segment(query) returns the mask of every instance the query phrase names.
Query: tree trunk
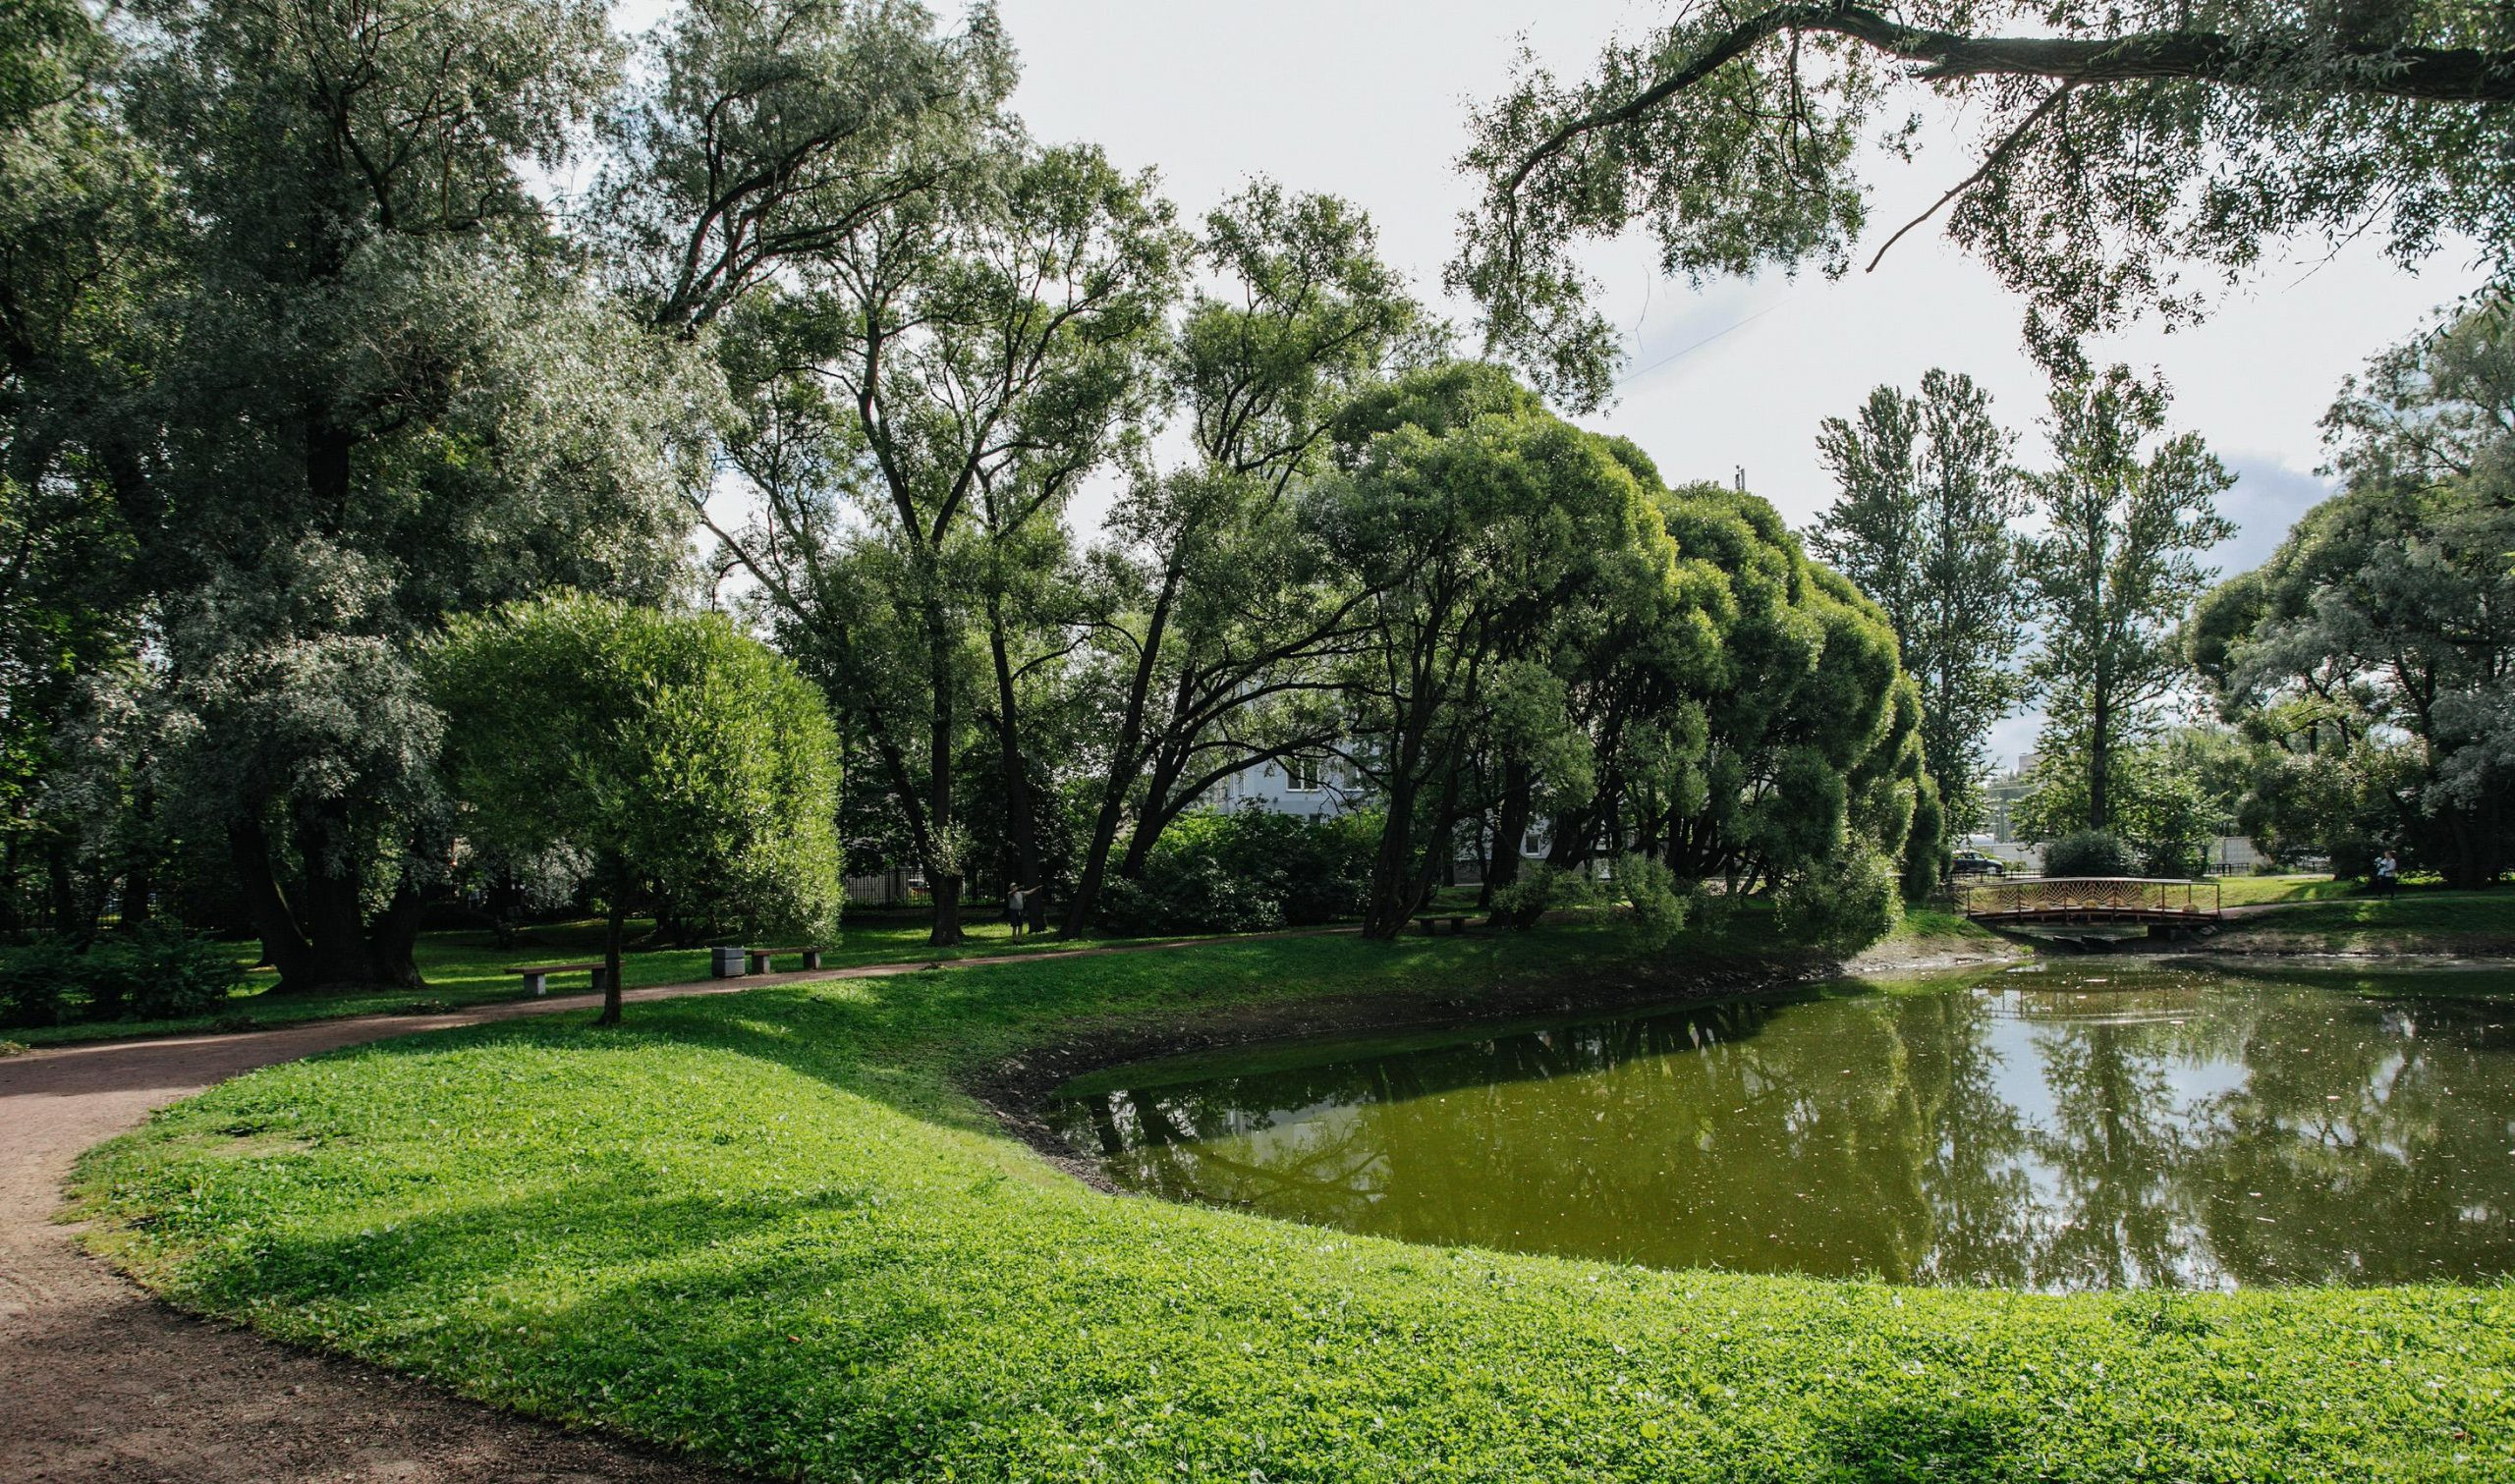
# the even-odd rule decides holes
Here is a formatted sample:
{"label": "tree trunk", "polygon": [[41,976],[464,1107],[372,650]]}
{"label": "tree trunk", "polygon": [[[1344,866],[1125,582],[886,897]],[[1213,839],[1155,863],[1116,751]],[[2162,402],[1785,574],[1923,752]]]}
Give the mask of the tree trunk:
{"label": "tree trunk", "polygon": [[375,982],[364,917],[363,885],[357,867],[349,862],[345,805],[328,802],[301,810],[295,825],[303,874],[296,915],[307,946],[304,974],[295,982],[285,977],[272,993],[289,993],[340,986],[363,986]]}
{"label": "tree trunk", "polygon": [[2100,831],[2110,830],[2111,822],[2108,782],[2111,742],[2109,734],[2111,722],[2109,699],[2099,685],[2093,698],[2090,715],[2089,829]]}
{"label": "tree trunk", "polygon": [[1009,841],[1013,848],[1014,869],[1020,886],[1031,891],[1045,885],[1031,812],[1023,754],[1018,728],[1015,687],[1006,632],[998,600],[991,593],[988,600],[989,637],[997,689],[999,752]]}
{"label": "tree trunk", "polygon": [[[929,681],[932,687],[928,736],[928,858],[925,864],[934,910],[928,945],[939,947],[957,946],[964,938],[959,914],[965,862],[954,837],[955,815],[952,786],[954,710],[950,630],[938,593],[927,591],[924,616],[928,644]],[[939,575],[928,573],[927,583],[939,582]]]}
{"label": "tree trunk", "polygon": [[1491,852],[1485,875],[1486,884],[1482,906],[1490,907],[1493,894],[1515,883],[1521,867],[1522,847],[1533,818],[1533,771],[1524,761],[1512,760],[1505,763]]}
{"label": "tree trunk", "polygon": [[607,907],[604,952],[604,994],[603,1007],[595,1022],[598,1026],[618,1025],[622,1017],[622,981],[624,935],[629,890],[626,868],[615,867]]}
{"label": "tree trunk", "polygon": [[420,893],[406,879],[368,933],[369,977],[373,983],[401,988],[421,988],[426,983],[415,964],[415,946],[425,910]]}
{"label": "tree trunk", "polygon": [[304,987],[310,968],[308,944],[273,869],[266,831],[257,816],[232,823],[228,831],[232,863],[262,942],[262,957],[280,976],[272,993],[290,992]]}
{"label": "tree trunk", "polygon": [[1150,611],[1117,737],[1113,741],[1110,764],[1087,852],[1059,932],[1060,938],[1073,938],[1089,931],[1106,876],[1116,833],[1143,764],[1145,720],[1179,575],[1179,560],[1175,553],[1165,568],[1164,584]]}

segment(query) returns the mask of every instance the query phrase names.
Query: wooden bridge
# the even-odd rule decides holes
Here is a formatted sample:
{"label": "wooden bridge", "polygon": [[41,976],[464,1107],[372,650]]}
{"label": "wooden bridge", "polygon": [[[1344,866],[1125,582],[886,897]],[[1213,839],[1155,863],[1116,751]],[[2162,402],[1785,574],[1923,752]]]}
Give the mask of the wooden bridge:
{"label": "wooden bridge", "polygon": [[2220,882],[2128,878],[2028,878],[1968,883],[1957,889],[1959,904],[1966,916],[1988,925],[2026,925],[2030,924],[2193,926],[2216,923],[2221,918]]}

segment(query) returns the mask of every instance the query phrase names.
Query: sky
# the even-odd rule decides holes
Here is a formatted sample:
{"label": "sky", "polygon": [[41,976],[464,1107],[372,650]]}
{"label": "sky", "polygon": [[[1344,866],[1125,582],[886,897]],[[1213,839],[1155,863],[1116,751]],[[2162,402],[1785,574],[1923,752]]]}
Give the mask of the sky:
{"label": "sky", "polygon": [[[1334,192],[1367,209],[1379,228],[1383,254],[1436,303],[1458,215],[1476,201],[1475,184],[1456,173],[1471,103],[1502,92],[1522,44],[1559,74],[1577,75],[1610,35],[1648,29],[1667,9],[1649,0],[1557,0],[1543,8],[1480,0],[999,0],[1025,68],[1015,105],[1041,140],[1099,142],[1122,167],[1157,169],[1169,195],[1192,220],[1260,174],[1296,190]],[[1905,236],[1874,273],[1692,285],[1659,277],[1645,242],[1606,245],[1591,255],[1605,312],[1629,334],[1630,363],[1615,405],[1579,422],[1634,438],[1672,479],[1735,475],[1804,528],[1833,498],[1814,446],[1820,418],[1851,413],[1875,384],[1914,387],[1930,366],[1966,371],[1987,387],[2030,466],[2044,452],[2036,426],[2047,385],[2021,349],[2022,304],[1928,227]],[[2225,296],[2205,325],[2168,334],[2151,323],[2090,348],[2092,356],[2162,374],[2174,390],[2173,427],[2199,430],[2240,479],[2220,505],[2240,530],[2214,557],[2229,574],[2260,563],[2301,512],[2327,494],[2318,421],[2344,377],[2477,283],[2461,258],[2443,254],[2408,275],[2364,240],[2334,253],[2321,241],[2297,245]],[[1928,103],[1921,158],[1872,170],[1872,227],[1855,262],[1973,169],[1971,121]],[[2032,742],[2031,715],[2000,728],[1992,748],[2004,763]],[[1444,310],[1466,328],[1473,306],[1451,302]],[[1097,512],[1086,501],[1076,521],[1088,532]]]}

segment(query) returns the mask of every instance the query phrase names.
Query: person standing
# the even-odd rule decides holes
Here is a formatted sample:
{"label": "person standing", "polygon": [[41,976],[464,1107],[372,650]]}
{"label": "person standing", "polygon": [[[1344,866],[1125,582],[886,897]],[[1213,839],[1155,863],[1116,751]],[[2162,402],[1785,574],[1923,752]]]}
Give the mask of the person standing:
{"label": "person standing", "polygon": [[1005,907],[1005,917],[1010,929],[1011,936],[1017,939],[1021,936],[1026,922],[1025,907],[1025,891],[1018,884],[1008,889]]}
{"label": "person standing", "polygon": [[2397,894],[2399,864],[2396,852],[2387,848],[2376,860],[2375,868],[2376,895],[2389,897]]}

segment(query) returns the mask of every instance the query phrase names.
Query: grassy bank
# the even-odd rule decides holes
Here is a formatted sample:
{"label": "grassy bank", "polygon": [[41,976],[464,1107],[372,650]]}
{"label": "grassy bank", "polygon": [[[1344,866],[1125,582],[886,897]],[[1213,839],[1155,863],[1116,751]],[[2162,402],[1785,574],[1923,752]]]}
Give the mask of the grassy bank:
{"label": "grassy bank", "polygon": [[2515,890],[2450,891],[2437,888],[2406,888],[2393,897],[2343,896],[2298,902],[2237,920],[2216,942],[2218,948],[2242,952],[2290,953],[2350,953],[2515,955]]}
{"label": "grassy bank", "polygon": [[[1637,949],[1611,925],[1582,924],[1502,939],[1276,940],[770,988],[741,996],[634,1006],[626,1028],[598,1033],[578,1015],[411,1039],[253,1074],[176,1108],[85,1160],[78,1183],[98,1243],[179,1302],[395,1365],[536,1416],[598,1423],[771,1474],[825,1478],[1439,1479],[2445,1479],[2515,1472],[2515,1294],[2460,1288],[2057,1298],[1643,1269],[1403,1244],[1087,1190],[1009,1136],[959,1086],[975,1068],[1098,1027],[1189,1025],[1254,1006],[1425,994],[1471,1005],[1518,981],[1591,987],[1635,972]],[[1684,937],[1652,962],[1677,972],[1738,947]]]}
{"label": "grassy bank", "polygon": [[2287,903],[2343,898],[2364,889],[2357,881],[2336,879],[2327,875],[2288,874],[2265,876],[2229,876],[2214,878],[2219,884],[2221,905],[2228,907],[2275,903]]}
{"label": "grassy bank", "polygon": [[[522,965],[588,962],[602,957],[602,923],[591,919],[536,925],[503,947],[484,929],[422,933],[413,955],[426,984],[419,989],[374,989],[333,994],[272,994],[277,975],[267,968],[255,969],[223,1006],[203,1016],[154,1020],[115,1020],[10,1029],[6,1035],[29,1045],[51,1045],[136,1035],[266,1027],[358,1015],[453,1008],[523,998],[523,987],[515,971]],[[921,912],[852,915],[841,939],[823,958],[827,968],[878,963],[934,962],[1074,947],[1042,935],[1014,940],[999,916],[969,923],[965,943],[941,951],[927,945],[928,917]],[[709,974],[706,949],[650,948],[632,951],[624,957],[623,985],[629,988],[696,981]],[[555,992],[585,989],[587,976],[575,973],[553,982]],[[251,960],[258,945],[238,944],[239,960]],[[786,958],[776,967],[791,970],[797,962]]]}

